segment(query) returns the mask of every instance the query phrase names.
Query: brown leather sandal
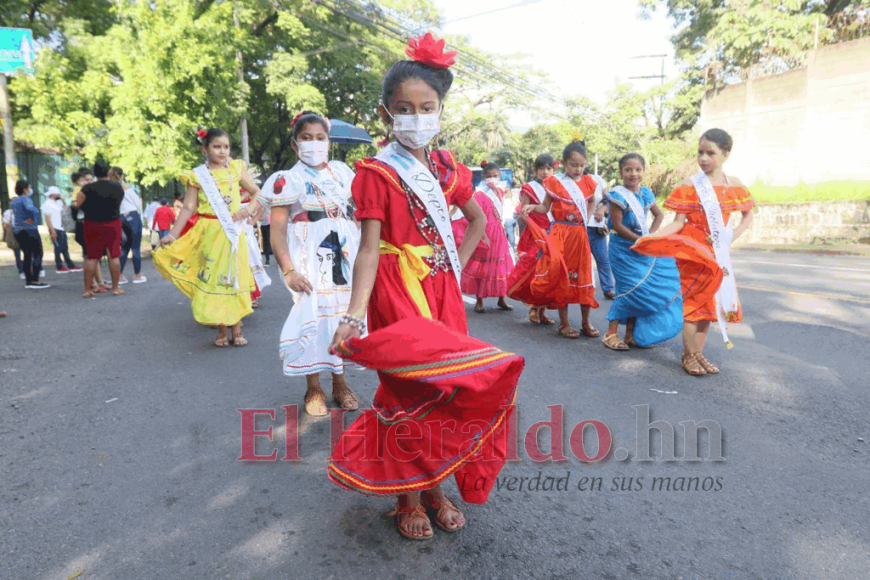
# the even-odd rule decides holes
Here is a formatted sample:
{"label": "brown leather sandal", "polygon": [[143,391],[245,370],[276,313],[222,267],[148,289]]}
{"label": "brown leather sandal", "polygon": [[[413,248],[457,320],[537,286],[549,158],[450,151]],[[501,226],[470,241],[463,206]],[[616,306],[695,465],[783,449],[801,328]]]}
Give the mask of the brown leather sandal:
{"label": "brown leather sandal", "polygon": [[576,339],[580,337],[580,332],[570,327],[570,324],[564,326],[560,326],[559,331],[558,330],[560,336],[566,338],[572,339]]}
{"label": "brown leather sandal", "polygon": [[586,323],[581,326],[583,336],[594,338],[600,336],[600,331],[596,330],[590,323]]}
{"label": "brown leather sandal", "polygon": [[[397,530],[403,536],[412,540],[429,540],[434,537],[434,533],[431,527],[431,523],[422,504],[412,508],[407,505],[403,507],[400,506],[401,500],[397,500],[397,505],[395,509],[385,515],[391,516],[395,516]],[[424,529],[423,535],[413,535],[410,531],[409,525],[423,519],[428,524],[428,528]]]}
{"label": "brown leather sandal", "polygon": [[554,325],[556,324],[555,320],[552,319],[547,316],[545,310],[541,310],[540,313],[540,323],[543,325]]}
{"label": "brown leather sandal", "polygon": [[344,390],[339,393],[333,393],[333,400],[342,410],[355,410],[359,409],[359,401],[349,387],[345,386]]}
{"label": "brown leather sandal", "polygon": [[682,367],[690,376],[701,376],[707,374],[706,370],[701,365],[694,353],[684,353],[682,357]]}
{"label": "brown leather sandal", "polygon": [[[462,529],[466,523],[464,516],[451,500],[445,495],[443,501],[436,501],[433,493],[426,491],[421,492],[421,502],[426,508],[435,512],[434,522],[443,530],[451,533]],[[453,512],[459,515],[461,519],[461,523],[452,527],[448,525],[450,512]]]}
{"label": "brown leather sandal", "polygon": [[699,353],[695,353],[695,357],[699,364],[703,367],[707,374],[717,374],[721,371],[717,366],[713,364],[705,358],[701,352],[697,352]]}
{"label": "brown leather sandal", "polygon": [[541,322],[538,309],[532,307],[529,311],[529,321],[533,324],[541,324]]}

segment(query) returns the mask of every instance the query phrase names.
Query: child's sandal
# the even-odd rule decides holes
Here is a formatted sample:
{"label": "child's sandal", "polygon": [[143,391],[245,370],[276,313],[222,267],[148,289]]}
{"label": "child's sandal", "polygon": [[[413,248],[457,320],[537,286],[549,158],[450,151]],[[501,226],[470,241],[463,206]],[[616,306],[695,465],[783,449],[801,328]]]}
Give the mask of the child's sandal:
{"label": "child's sandal", "polygon": [[629,349],[628,345],[623,341],[619,338],[618,334],[614,333],[612,334],[605,334],[603,340],[603,344],[611,350],[624,351]]}
{"label": "child's sandal", "polygon": [[[385,515],[391,516],[395,516],[396,526],[399,533],[406,538],[413,540],[428,540],[434,538],[434,533],[431,527],[431,523],[426,513],[425,509],[421,504],[412,509],[406,505],[405,507],[400,507],[400,503],[397,499],[397,505],[395,509]],[[422,535],[412,535],[409,525],[421,520],[425,520],[428,525],[424,530]]]}
{"label": "child's sandal", "polygon": [[694,353],[685,353],[682,357],[682,367],[690,376],[701,376],[707,374],[706,370],[701,365]]}
{"label": "child's sandal", "polygon": [[695,353],[695,357],[699,364],[703,367],[707,374],[717,374],[721,371],[717,366],[708,361],[703,355],[703,354],[699,352]]}
{"label": "child's sandal", "polygon": [[[433,494],[425,491],[421,493],[421,502],[428,509],[435,511],[434,521],[442,530],[452,533],[461,529],[465,526],[466,521],[462,513],[445,494],[443,501],[436,501]],[[461,519],[461,523],[452,527],[447,524],[451,521],[449,520],[450,511],[459,515]]]}

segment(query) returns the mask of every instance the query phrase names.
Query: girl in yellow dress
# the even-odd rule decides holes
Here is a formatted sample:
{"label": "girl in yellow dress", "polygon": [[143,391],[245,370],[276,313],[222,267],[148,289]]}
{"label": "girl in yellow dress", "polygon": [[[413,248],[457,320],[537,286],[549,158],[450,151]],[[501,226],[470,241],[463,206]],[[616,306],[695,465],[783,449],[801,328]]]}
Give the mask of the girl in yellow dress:
{"label": "girl in yellow dress", "polygon": [[[242,160],[230,160],[230,142],[228,134],[220,128],[198,131],[198,138],[207,162],[180,176],[180,180],[187,188],[182,209],[170,233],[160,240],[160,246],[153,258],[156,269],[190,299],[194,318],[198,323],[220,328],[214,346],[244,346],[248,343],[241,333],[242,319],[252,313],[251,294],[255,287],[253,276],[248,263],[248,251],[243,224],[236,223],[251,218],[262,218],[263,207],[259,200],[259,189],[248,173]],[[246,209],[240,210],[240,186],[253,194]],[[194,214],[198,219],[190,231],[182,236],[182,229]],[[232,337],[228,337],[228,327],[232,327]]]}

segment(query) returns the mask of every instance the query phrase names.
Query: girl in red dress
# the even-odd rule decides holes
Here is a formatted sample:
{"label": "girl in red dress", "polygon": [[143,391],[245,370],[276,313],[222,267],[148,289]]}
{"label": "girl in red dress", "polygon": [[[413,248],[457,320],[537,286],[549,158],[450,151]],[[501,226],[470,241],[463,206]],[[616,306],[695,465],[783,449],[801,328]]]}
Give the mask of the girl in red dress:
{"label": "girl in red dress", "polygon": [[[546,178],[543,182],[547,195],[541,204],[524,206],[522,215],[528,218],[532,213],[545,214],[552,211],[554,221],[547,235],[567,270],[569,292],[565,295],[545,294],[528,296],[526,302],[558,309],[560,319],[559,334],[566,338],[578,338],[582,334],[588,337],[597,337],[600,333],[589,321],[590,308],[597,308],[598,304],[594,297],[594,284],[592,274],[592,256],[586,228],[586,217],[593,212],[594,195],[597,185],[593,177],[584,173],[588,163],[585,144],[579,140],[567,145],[563,152],[564,173]],[[570,327],[568,312],[568,304],[581,304],[582,326],[580,332]],[[584,203],[586,207],[579,207],[576,203]]]}
{"label": "girl in red dress", "polygon": [[[698,151],[698,164],[703,173],[685,181],[673,191],[664,204],[665,208],[677,212],[674,221],[654,234],[641,238],[632,248],[641,253],[656,256],[675,256],[680,273],[684,312],[682,368],[689,374],[695,376],[719,373],[719,368],[704,357],[703,352],[711,322],[718,320],[723,327],[726,322],[738,323],[742,321],[742,310],[736,295],[736,286],[733,282],[733,273],[721,265],[722,255],[714,250],[713,237],[721,239],[730,264],[729,245],[741,235],[752,222],[754,199],[738,178],[725,175],[722,168],[732,149],[733,141],[728,133],[720,129],[710,129],[701,136]],[[730,307],[726,304],[717,304],[717,294],[726,277],[732,277],[733,298]],[[722,222],[722,231],[714,232],[707,213],[715,210],[717,200]],[[696,188],[697,182],[702,190],[709,188],[712,208],[705,209],[701,196]],[[743,217],[740,224],[732,231],[728,224],[731,212],[741,212]],[[719,220],[719,216],[713,218],[716,224]]]}
{"label": "girl in red dress", "polygon": [[[541,204],[545,195],[545,191],[543,187],[543,181],[555,173],[555,162],[552,156],[548,154],[542,154],[537,157],[534,164],[536,179],[523,185],[520,194],[520,207],[519,214],[527,206]],[[530,213],[527,218],[520,215],[518,220],[524,228],[517,244],[517,254],[519,259],[527,252],[537,253],[538,249],[532,235],[532,229],[526,227],[526,221],[530,220],[545,232],[549,230],[550,225],[550,216],[537,213]],[[552,325],[556,322],[546,316],[546,306],[531,306],[529,313],[529,321],[534,324]]]}
{"label": "girl in red dress", "polygon": [[[472,197],[471,172],[447,150],[428,151],[427,145],[439,131],[442,103],[452,81],[453,53],[443,54],[444,43],[427,35],[410,41],[407,53],[414,60],[395,63],[385,75],[379,116],[397,138],[374,157],[357,162],[352,192],[361,229],[360,247],[354,266],[352,292],[348,311],[329,346],[344,358],[378,371],[380,382],[372,405],[341,436],[334,447],[328,465],[328,478],[341,487],[367,494],[399,496],[394,514],[399,532],[409,539],[426,540],[434,536],[427,510],[440,528],[451,533],[465,526],[465,517],[441,489],[440,482],[454,474],[465,501],[484,503],[504,462],[503,431],[510,414],[523,359],[468,337],[464,305],[457,278],[484,234],[486,217]],[[449,205],[458,206],[469,223],[466,234],[457,250],[450,225]],[[488,460],[477,453],[490,444],[502,457]],[[398,427],[421,435],[397,442]],[[369,337],[360,338],[367,307]]]}

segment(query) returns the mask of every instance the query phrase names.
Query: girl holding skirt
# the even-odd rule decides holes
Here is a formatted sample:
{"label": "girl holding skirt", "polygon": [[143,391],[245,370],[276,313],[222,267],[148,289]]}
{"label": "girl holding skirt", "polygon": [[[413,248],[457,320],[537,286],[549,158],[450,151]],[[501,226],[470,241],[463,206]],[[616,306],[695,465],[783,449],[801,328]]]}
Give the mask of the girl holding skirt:
{"label": "girl holding skirt", "polygon": [[[645,160],[639,154],[631,153],[619,159],[619,171],[624,184],[605,194],[611,208],[608,226],[610,230],[609,259],[615,283],[616,297],[606,317],[610,326],[603,339],[605,346],[614,350],[627,350],[629,346],[648,347],[668,340],[679,334],[682,328],[682,303],[679,274],[674,259],[645,256],[630,248],[640,237],[658,229],[663,219],[663,214],[656,204],[653,192],[642,184],[645,171]],[[626,326],[624,342],[617,336],[620,323]],[[648,213],[653,215],[653,224],[647,227]]]}
{"label": "girl holding skirt", "polygon": [[[230,160],[230,142],[228,134],[220,128],[198,131],[197,137],[206,160],[204,164],[180,176],[179,180],[187,187],[182,208],[170,232],[160,240],[160,247],[153,255],[155,268],[190,299],[194,318],[198,323],[220,328],[214,343],[217,347],[248,345],[241,331],[243,317],[252,313],[251,294],[255,286],[248,260],[248,250],[243,221],[262,214],[263,207],[258,201],[259,189],[248,173],[242,160]],[[240,185],[253,194],[248,209],[240,210]],[[192,216],[198,216],[194,226],[182,237],[182,231]],[[232,327],[232,337],[228,337],[228,327]]]}
{"label": "girl holding skirt", "polygon": [[285,282],[293,296],[293,306],[281,332],[279,351],[285,377],[306,376],[307,386],[304,400],[306,412],[313,416],[327,416],[327,399],[320,382],[320,371],[332,373],[332,400],[344,410],[358,409],[358,400],[345,382],[343,359],[328,351],[330,341],[347,311],[353,279],[351,268],[359,246],[359,229],[349,215],[349,203],[354,172],[341,161],[328,161],[329,143],[329,124],[327,118],[307,110],[297,115],[291,125],[292,146],[300,160],[290,170],[274,173],[263,185],[263,196],[271,209],[271,245]]}
{"label": "girl holding skirt", "polygon": [[[703,352],[711,322],[718,321],[726,345],[730,348],[726,327],[728,322],[738,323],[743,319],[730,254],[730,244],[741,235],[752,222],[754,202],[750,193],[736,177],[724,175],[723,167],[734,145],[730,135],[721,129],[710,129],[701,136],[698,148],[698,162],[701,172],[679,186],[666,200],[664,207],[677,213],[675,220],[655,233],[641,239],[633,248],[646,255],[676,257],[681,279],[684,309],[682,368],[689,374],[695,376],[719,373],[719,368],[704,357]],[[732,212],[741,212],[744,218],[734,230],[727,225]]]}
{"label": "girl holding skirt", "polygon": [[[433,538],[432,521],[444,531],[454,532],[465,526],[465,516],[440,488],[443,481],[454,474],[464,500],[484,504],[505,460],[506,425],[510,417],[524,359],[467,336],[468,330],[458,278],[484,234],[487,218],[473,197],[470,172],[449,150],[428,150],[429,143],[440,131],[441,106],[454,77],[449,69],[455,53],[444,53],[444,43],[428,35],[411,39],[406,51],[412,60],[395,63],[385,75],[379,115],[396,139],[375,156],[358,162],[352,192],[362,229],[360,248],[354,267],[353,289],[347,315],[334,336],[332,347],[345,358],[377,371],[380,382],[371,406],[338,438],[328,464],[328,478],[343,488],[367,494],[399,496],[394,514],[399,533],[413,541]],[[456,247],[448,208],[457,205],[469,223],[461,245]],[[367,306],[369,337],[359,339]]]}

